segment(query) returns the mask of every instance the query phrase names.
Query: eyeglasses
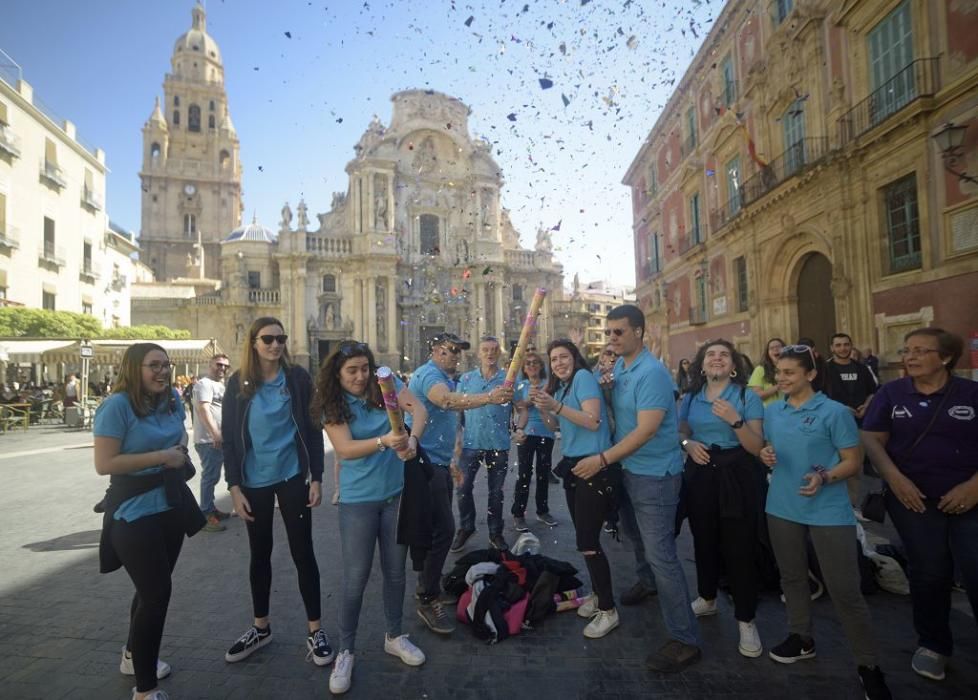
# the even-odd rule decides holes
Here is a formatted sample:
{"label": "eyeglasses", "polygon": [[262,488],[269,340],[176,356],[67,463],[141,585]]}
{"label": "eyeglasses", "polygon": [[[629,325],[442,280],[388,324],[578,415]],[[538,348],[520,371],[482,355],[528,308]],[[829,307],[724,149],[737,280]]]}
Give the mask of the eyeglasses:
{"label": "eyeglasses", "polygon": [[816,364],[814,351],[813,348],[807,345],[792,345],[784,346],[781,351],[781,357],[786,354],[793,355],[803,355],[807,352],[810,356],[814,366]]}
{"label": "eyeglasses", "polygon": [[270,346],[277,341],[277,343],[284,346],[287,342],[289,336],[285,334],[277,335],[267,335],[262,335],[258,338],[266,345]]}
{"label": "eyeglasses", "polygon": [[365,352],[369,349],[368,344],[357,341],[345,341],[339,345],[338,349],[344,356],[349,357],[356,354]]}
{"label": "eyeglasses", "polygon": [[931,353],[939,353],[939,349],[925,348],[918,348],[920,347],[910,348],[905,347],[898,350],[898,354],[902,357],[912,357],[916,358],[923,357]]}
{"label": "eyeglasses", "polygon": [[609,338],[612,334],[616,337],[621,337],[625,333],[625,329],[619,328],[609,329],[604,329],[604,335]]}
{"label": "eyeglasses", "polygon": [[542,366],[542,363],[538,360],[527,360],[524,364],[527,366]]}
{"label": "eyeglasses", "polygon": [[153,374],[159,374],[165,372],[169,372],[173,366],[171,362],[152,362],[152,363],[140,365],[143,367],[150,369]]}
{"label": "eyeglasses", "polygon": [[462,350],[458,346],[450,345],[441,345],[439,347],[454,355],[460,354]]}
{"label": "eyeglasses", "polygon": [[215,363],[216,368],[224,370],[226,370],[230,367],[230,363]]}

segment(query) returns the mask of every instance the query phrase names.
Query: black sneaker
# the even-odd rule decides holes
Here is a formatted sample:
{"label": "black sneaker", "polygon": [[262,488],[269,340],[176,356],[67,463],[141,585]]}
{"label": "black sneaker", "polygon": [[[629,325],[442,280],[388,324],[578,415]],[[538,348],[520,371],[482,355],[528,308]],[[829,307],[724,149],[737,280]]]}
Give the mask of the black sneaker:
{"label": "black sneaker", "polygon": [[272,641],[272,634],[269,626],[262,630],[253,626],[238,639],[226,653],[225,658],[227,662],[232,663],[237,662],[246,658],[256,651]]}
{"label": "black sneaker", "polygon": [[801,660],[810,659],[816,656],[814,640],[803,640],[801,636],[797,634],[790,634],[786,640],[769,651],[769,657],[774,661],[785,664],[791,664]]}
{"label": "black sneaker", "polygon": [[428,602],[422,602],[418,605],[417,614],[429,629],[438,634],[449,635],[455,630],[455,625],[449,612],[443,604],[438,599],[434,599]]}
{"label": "black sneaker", "polygon": [[864,690],[866,700],[891,700],[892,696],[890,691],[885,683],[884,675],[878,666],[869,667],[867,666],[858,666],[858,674]]}
{"label": "black sneaker", "polygon": [[509,546],[501,534],[496,534],[491,536],[490,534],[489,541],[490,546],[498,550],[503,551],[509,551]]}
{"label": "black sneaker", "polygon": [[676,640],[669,640],[655,653],[646,658],[646,666],[650,670],[662,673],[676,673],[701,660],[702,656],[701,650],[695,646],[686,644]]}
{"label": "black sneaker", "polygon": [[449,551],[452,553],[457,553],[463,549],[467,541],[475,532],[475,530],[467,530],[459,529],[456,533]]}
{"label": "black sneaker", "polygon": [[629,589],[621,595],[620,599],[622,604],[628,606],[637,605],[647,598],[657,593],[656,589],[648,586],[643,581],[638,581]]}
{"label": "black sneaker", "polygon": [[335,655],[328,638],[324,630],[320,629],[308,635],[306,642],[308,651],[306,660],[313,660],[317,666],[325,666],[329,664],[333,661]]}

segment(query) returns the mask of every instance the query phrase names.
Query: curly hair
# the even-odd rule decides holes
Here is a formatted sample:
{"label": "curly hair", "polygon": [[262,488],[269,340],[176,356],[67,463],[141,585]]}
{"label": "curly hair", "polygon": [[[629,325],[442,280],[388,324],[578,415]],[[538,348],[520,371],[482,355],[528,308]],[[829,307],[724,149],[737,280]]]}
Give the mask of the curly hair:
{"label": "curly hair", "polygon": [[[347,361],[359,357],[367,357],[370,376],[375,377],[377,369],[376,361],[368,345],[357,341],[350,340],[341,342],[336,350],[322,362],[315,379],[315,391],[311,406],[311,412],[313,420],[322,424],[345,424],[351,422],[353,416],[345,397],[340,381],[340,372]],[[364,398],[368,405],[383,410],[384,404],[378,381],[368,381]]]}
{"label": "curly hair", "polygon": [[[591,371],[585,359],[576,345],[570,339],[557,339],[550,342],[547,347],[546,354],[549,362],[550,355],[553,350],[557,348],[563,348],[568,350],[572,355],[574,362],[574,367],[571,376],[567,382],[568,386],[573,380],[575,374],[580,370]],[[555,395],[561,380],[551,371],[549,375],[546,391],[551,395]]]}
{"label": "curly hair", "polygon": [[783,348],[786,344],[785,341],[778,337],[773,337],[767,341],[762,360],[762,365],[764,368],[764,379],[767,384],[776,384],[775,371],[775,362],[770,359],[770,347],[771,343],[776,342],[780,343]]}
{"label": "curly hair", "polygon": [[731,342],[723,339],[717,339],[706,342],[700,347],[691,364],[689,371],[690,378],[688,393],[695,395],[699,393],[707,381],[703,368],[706,353],[710,347],[721,346],[730,351],[734,372],[730,377],[730,381],[741,386],[745,386],[748,380],[746,366],[742,356]]}

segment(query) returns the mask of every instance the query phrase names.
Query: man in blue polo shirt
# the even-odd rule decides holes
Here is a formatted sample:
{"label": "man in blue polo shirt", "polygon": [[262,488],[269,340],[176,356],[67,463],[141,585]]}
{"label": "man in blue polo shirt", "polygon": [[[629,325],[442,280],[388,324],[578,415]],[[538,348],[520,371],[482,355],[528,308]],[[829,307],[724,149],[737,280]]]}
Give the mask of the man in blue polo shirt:
{"label": "man in blue polo shirt", "polygon": [[[433,632],[449,635],[454,629],[453,617],[440,600],[442,569],[455,534],[455,524],[452,509],[452,479],[460,484],[462,475],[454,464],[454,453],[459,424],[459,411],[488,404],[493,398],[488,393],[476,394],[464,394],[456,391],[455,375],[461,352],[472,346],[452,333],[441,333],[431,338],[431,358],[415,370],[409,384],[410,389],[424,405],[428,412],[428,423],[420,444],[434,466],[434,473],[430,482],[433,526],[433,541],[417,583],[418,615]],[[496,399],[506,396],[497,392]]]}
{"label": "man in blue polo shirt", "polygon": [[500,345],[496,337],[484,336],[479,345],[480,367],[465,373],[461,376],[458,389],[461,394],[472,396],[488,396],[489,400],[477,407],[467,408],[465,412],[463,444],[460,463],[463,481],[458,490],[458,504],[460,524],[450,551],[458,552],[475,531],[475,507],[473,493],[474,482],[481,463],[485,462],[489,489],[487,521],[490,545],[499,550],[507,551],[508,545],[502,535],[503,523],[503,489],[508,466],[510,439],[509,429],[512,406],[513,388],[504,386],[506,372],[499,367]]}
{"label": "man in blue polo shirt", "polygon": [[660,672],[677,672],[701,659],[698,625],[692,611],[687,582],[677,554],[674,532],[683,469],[673,380],[665,366],[644,348],[645,316],[635,305],[621,305],[608,312],[606,334],[618,358],[613,370],[613,410],[616,422],[615,444],[603,453],[586,458],[585,467],[620,462],[623,467],[624,500],[631,511],[622,521],[633,515],[641,542],[633,543],[641,547],[654,575],[663,619],[671,638],[645,661],[649,669]]}

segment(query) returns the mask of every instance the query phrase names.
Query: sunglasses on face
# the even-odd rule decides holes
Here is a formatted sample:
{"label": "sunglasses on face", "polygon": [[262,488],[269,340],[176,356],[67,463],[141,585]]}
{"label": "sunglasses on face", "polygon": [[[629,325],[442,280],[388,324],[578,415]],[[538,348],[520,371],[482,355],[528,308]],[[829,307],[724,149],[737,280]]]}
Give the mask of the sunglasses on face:
{"label": "sunglasses on face", "polygon": [[540,361],[536,360],[529,360],[525,362],[526,367],[527,366],[541,366],[542,364]]}
{"label": "sunglasses on face", "polygon": [[289,336],[286,334],[276,335],[272,335],[262,335],[258,338],[266,345],[271,346],[274,342],[278,342],[278,344],[284,346],[287,342]]}
{"label": "sunglasses on face", "polygon": [[338,349],[345,356],[349,357],[355,354],[367,352],[368,348],[368,345],[364,343],[355,341],[346,341],[348,342],[341,343]]}
{"label": "sunglasses on face", "polygon": [[147,364],[143,364],[142,367],[150,369],[153,374],[159,374],[165,372],[169,372],[173,366],[171,362],[154,362]]}
{"label": "sunglasses on face", "polygon": [[443,348],[442,349],[454,355],[457,355],[461,353],[461,348],[453,345],[444,345],[439,347]]}
{"label": "sunglasses on face", "polygon": [[625,334],[625,329],[620,328],[616,328],[612,329],[607,328],[603,330],[606,337],[610,337],[612,334],[616,337],[620,337]]}

